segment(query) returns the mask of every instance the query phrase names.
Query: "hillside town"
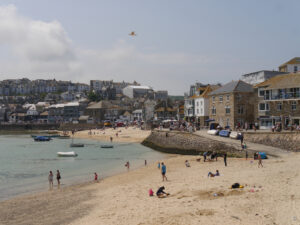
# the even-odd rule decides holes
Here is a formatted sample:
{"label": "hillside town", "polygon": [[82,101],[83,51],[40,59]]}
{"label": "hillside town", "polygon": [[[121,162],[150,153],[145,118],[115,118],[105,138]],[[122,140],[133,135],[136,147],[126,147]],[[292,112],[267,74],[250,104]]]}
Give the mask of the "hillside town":
{"label": "hillside town", "polygon": [[174,125],[174,129],[180,129],[180,125],[187,124],[195,129],[200,129],[214,124],[223,128],[234,129],[241,128],[246,129],[299,129],[300,121],[300,57],[296,57],[279,66],[278,71],[262,70],[241,75],[239,80],[231,81],[225,84],[221,84],[217,81],[212,84],[195,83],[190,86],[190,91],[182,96],[169,96],[167,90],[154,90],[150,87],[136,82],[116,82],[112,80],[91,80],[89,85],[82,83],[74,83],[70,81],[43,80],[16,79],[4,80],[0,82],[0,124],[99,124],[111,126],[118,125],[123,126],[127,124],[150,124],[162,125],[166,123]]}

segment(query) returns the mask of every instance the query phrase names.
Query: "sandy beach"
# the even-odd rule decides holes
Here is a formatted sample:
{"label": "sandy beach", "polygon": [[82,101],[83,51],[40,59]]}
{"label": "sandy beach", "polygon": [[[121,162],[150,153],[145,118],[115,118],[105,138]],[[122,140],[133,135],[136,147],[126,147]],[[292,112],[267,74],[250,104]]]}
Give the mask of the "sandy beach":
{"label": "sandy beach", "polygon": [[113,142],[119,142],[136,143],[140,143],[149,135],[151,131],[147,130],[141,130],[140,128],[134,127],[129,127],[127,128],[121,127],[116,129],[110,128],[106,128],[105,130],[95,129],[91,130],[91,134],[90,135],[90,130],[79,131],[75,133],[74,138],[79,138],[88,139],[99,140],[107,142],[110,142],[110,137],[114,138],[113,139]]}
{"label": "sandy beach", "polygon": [[[168,182],[162,182],[161,175],[156,163],[134,171],[126,172],[122,174],[107,178],[98,183],[94,183],[78,185],[28,196],[19,197],[0,203],[0,224],[70,224],[74,225],[123,224],[219,224],[300,224],[300,195],[299,190],[300,184],[299,169],[300,154],[291,153],[279,158],[274,158],[263,161],[265,167],[257,168],[257,161],[241,159],[228,158],[228,167],[224,166],[223,158],[219,158],[217,162],[197,162],[195,156],[175,156],[166,160]],[[147,191],[151,188],[155,191],[163,184],[170,195],[166,198],[160,199],[155,196],[150,198]],[[207,178],[207,172],[216,172],[217,168],[222,173],[220,177]],[[237,182],[245,186],[243,189],[234,190],[229,188],[232,184]],[[184,163],[186,159],[190,161],[191,167],[187,168]]]}

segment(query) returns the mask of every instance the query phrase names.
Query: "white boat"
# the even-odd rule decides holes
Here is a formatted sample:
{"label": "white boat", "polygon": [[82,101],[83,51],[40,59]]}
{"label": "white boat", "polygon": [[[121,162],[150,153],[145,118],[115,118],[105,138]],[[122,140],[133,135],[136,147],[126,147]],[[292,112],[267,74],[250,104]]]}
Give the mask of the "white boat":
{"label": "white boat", "polygon": [[241,136],[241,133],[234,131],[233,130],[230,134],[230,138],[235,139],[239,139],[237,138]]}
{"label": "white boat", "polygon": [[57,156],[62,157],[74,157],[79,156],[73,151],[69,152],[57,152]]}
{"label": "white boat", "polygon": [[208,130],[207,133],[211,135],[217,135],[218,131],[219,130],[217,130],[211,129],[213,130]]}

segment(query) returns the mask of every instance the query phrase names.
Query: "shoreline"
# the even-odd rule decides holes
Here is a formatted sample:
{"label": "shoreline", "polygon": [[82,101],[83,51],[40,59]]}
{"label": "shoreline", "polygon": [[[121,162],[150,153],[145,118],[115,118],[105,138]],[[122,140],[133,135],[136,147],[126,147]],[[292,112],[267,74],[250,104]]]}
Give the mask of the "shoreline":
{"label": "shoreline", "polygon": [[[59,190],[44,192],[28,196],[17,197],[0,203],[0,224],[41,224],[41,220],[44,225],[56,224],[89,225],[108,224],[197,224],[201,223],[210,224],[229,224],[297,224],[300,220],[300,211],[292,206],[300,206],[300,195],[297,191],[300,181],[298,173],[300,154],[292,153],[285,156],[264,160],[264,168],[257,168],[257,161],[234,158],[228,158],[228,167],[224,167],[222,159],[216,162],[196,162],[196,156],[176,156],[164,160],[167,167],[168,182],[162,182],[160,172],[157,168],[157,164],[153,163],[141,168],[106,178],[97,183],[90,182],[63,188]],[[162,185],[166,186],[166,191],[170,192],[170,196],[164,199],[148,196],[148,191],[150,187],[155,191]],[[221,177],[207,178],[207,172],[216,170],[220,169]],[[246,186],[240,190],[229,190],[230,185],[236,182]],[[191,167],[186,169],[184,162],[187,158],[191,162]],[[275,208],[273,202],[277,203]]]}

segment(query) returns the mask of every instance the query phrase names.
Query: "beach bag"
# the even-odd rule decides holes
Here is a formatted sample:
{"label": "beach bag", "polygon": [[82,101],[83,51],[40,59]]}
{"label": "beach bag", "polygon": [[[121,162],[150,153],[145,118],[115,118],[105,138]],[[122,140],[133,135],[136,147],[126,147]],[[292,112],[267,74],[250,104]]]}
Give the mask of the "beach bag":
{"label": "beach bag", "polygon": [[153,196],[154,193],[152,189],[149,189],[149,196]]}
{"label": "beach bag", "polygon": [[238,183],[234,183],[232,186],[233,190],[235,188],[239,188],[240,186],[240,184]]}

